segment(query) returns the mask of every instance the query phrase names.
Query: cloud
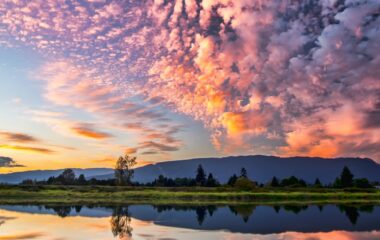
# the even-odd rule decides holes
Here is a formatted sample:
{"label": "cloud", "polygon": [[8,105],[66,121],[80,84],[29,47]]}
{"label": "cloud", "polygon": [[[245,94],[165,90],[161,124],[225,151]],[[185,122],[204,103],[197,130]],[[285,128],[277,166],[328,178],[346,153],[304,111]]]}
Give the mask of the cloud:
{"label": "cloud", "polygon": [[[177,148],[163,142],[163,138],[149,139],[142,129],[152,128],[152,122],[160,122],[165,119],[163,112],[167,109],[184,114],[202,122],[209,132],[211,140],[218,149],[242,152],[254,152],[286,155],[295,154],[335,156],[352,155],[364,155],[380,159],[380,153],[373,148],[380,142],[380,128],[378,124],[380,77],[379,15],[380,2],[376,0],[360,1],[251,1],[241,0],[165,1],[98,1],[94,2],[74,1],[58,3],[54,0],[38,1],[6,1],[0,3],[0,27],[6,31],[0,32],[0,42],[6,46],[21,45],[31,46],[46,56],[67,57],[61,61],[53,61],[42,68],[38,77],[46,83],[45,97],[57,105],[77,107],[97,115],[129,120],[119,125],[142,133],[141,147],[151,141],[163,146],[169,145],[169,150]],[[366,145],[372,149],[367,154],[361,151]],[[349,152],[347,146],[355,146]]]}
{"label": "cloud", "polygon": [[125,151],[126,154],[133,154],[137,153],[137,150],[139,149],[135,148],[126,148]]}
{"label": "cloud", "polygon": [[0,131],[0,137],[6,138],[5,139],[5,140],[13,142],[24,143],[38,143],[39,141],[39,140],[32,136],[27,134],[21,133],[16,133]]}
{"label": "cloud", "polygon": [[47,148],[39,147],[34,147],[18,145],[0,145],[0,148],[5,149],[19,151],[24,151],[37,153],[48,154],[52,154],[56,152],[52,150]]}
{"label": "cloud", "polygon": [[100,140],[105,139],[112,137],[112,135],[107,133],[96,130],[94,130],[92,125],[86,124],[80,124],[82,125],[77,125],[79,126],[72,127],[72,131],[77,134],[84,137],[94,139]]}
{"label": "cloud", "polygon": [[155,149],[159,151],[165,152],[176,151],[178,150],[178,147],[155,142],[153,141],[148,141],[140,143],[139,148],[142,148]]}
{"label": "cloud", "polygon": [[24,167],[23,165],[19,164],[11,158],[7,157],[4,157],[0,156],[0,167]]}

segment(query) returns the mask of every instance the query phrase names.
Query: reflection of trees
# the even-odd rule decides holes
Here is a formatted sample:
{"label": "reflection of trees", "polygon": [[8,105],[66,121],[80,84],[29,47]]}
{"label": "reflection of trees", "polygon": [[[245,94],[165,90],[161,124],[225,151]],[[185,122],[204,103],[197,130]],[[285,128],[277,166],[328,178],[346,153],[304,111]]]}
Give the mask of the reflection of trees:
{"label": "reflection of trees", "polygon": [[356,224],[360,215],[357,207],[341,205],[339,205],[339,209],[346,214],[346,215],[350,221],[353,225],[357,225]]}
{"label": "reflection of trees", "polygon": [[[78,214],[79,214],[82,208],[82,206],[81,205],[73,206],[55,206],[47,205],[49,206],[44,206],[45,209],[50,210],[50,209],[54,211],[57,215],[63,218],[69,216],[73,210]],[[40,209],[42,209],[41,207]]]}
{"label": "reflection of trees", "polygon": [[118,206],[114,208],[113,214],[111,218],[111,228],[112,232],[115,237],[119,236],[119,239],[129,239],[132,235],[133,228],[131,226],[131,218],[128,210],[128,206],[124,207],[123,207]]}
{"label": "reflection of trees", "polygon": [[279,212],[281,208],[282,207],[278,205],[274,205],[273,207],[276,213],[280,213]]}
{"label": "reflection of trees", "polygon": [[217,207],[212,205],[208,206],[207,205],[207,209],[210,217],[212,217],[214,213],[217,209]]}
{"label": "reflection of trees", "polygon": [[248,222],[249,218],[253,213],[256,207],[255,205],[236,205],[232,206],[229,206],[230,210],[236,215],[240,215],[242,218],[244,222]]}
{"label": "reflection of trees", "polygon": [[285,205],[284,208],[284,210],[293,212],[293,213],[297,214],[304,210],[307,210],[308,208],[308,206],[307,205],[303,206],[297,205]]}
{"label": "reflection of trees", "polygon": [[189,206],[177,205],[173,206],[167,205],[157,205],[153,207],[160,213],[164,211],[172,211],[170,210],[179,211],[195,211],[197,220],[199,225],[202,225],[207,216],[207,212],[210,217],[212,217],[214,213],[218,208],[218,207],[214,205],[200,206]]}
{"label": "reflection of trees", "polygon": [[196,208],[195,212],[196,210],[197,220],[199,225],[202,225],[206,217],[207,213],[206,211],[207,209],[206,207],[200,206],[201,207],[196,207]]}
{"label": "reflection of trees", "polygon": [[50,209],[54,211],[57,215],[63,218],[69,216],[71,212],[72,208],[71,206],[45,206],[45,209],[50,210]]}
{"label": "reflection of trees", "polygon": [[370,213],[372,213],[374,210],[374,206],[372,205],[364,205],[359,207],[359,211]]}
{"label": "reflection of trees", "polygon": [[317,205],[318,208],[320,212],[322,212],[324,208],[324,206],[322,205]]}
{"label": "reflection of trees", "polygon": [[74,207],[76,212],[77,213],[79,214],[82,208],[82,206],[76,206]]}

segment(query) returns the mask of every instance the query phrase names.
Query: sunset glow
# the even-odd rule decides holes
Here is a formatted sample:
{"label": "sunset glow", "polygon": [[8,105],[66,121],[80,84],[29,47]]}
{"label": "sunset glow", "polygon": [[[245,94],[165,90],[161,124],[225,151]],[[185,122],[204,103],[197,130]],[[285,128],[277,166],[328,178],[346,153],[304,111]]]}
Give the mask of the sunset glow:
{"label": "sunset glow", "polygon": [[[118,156],[125,153],[137,156],[141,165],[163,161],[209,156],[260,154],[284,156],[355,157],[368,157],[380,163],[380,1],[336,0],[307,1],[269,0],[205,0],[201,1],[181,0],[125,0],[0,0],[0,172],[11,172],[32,169],[55,169],[67,167],[112,167]],[[319,239],[330,239],[337,233],[344,239],[355,239],[339,232],[312,236]],[[286,239],[304,239],[287,233]]]}

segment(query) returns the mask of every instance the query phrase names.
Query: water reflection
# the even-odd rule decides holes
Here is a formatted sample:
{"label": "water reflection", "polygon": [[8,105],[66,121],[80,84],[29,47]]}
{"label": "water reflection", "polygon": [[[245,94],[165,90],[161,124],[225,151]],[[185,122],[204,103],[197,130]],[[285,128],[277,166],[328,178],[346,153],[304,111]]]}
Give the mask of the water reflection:
{"label": "water reflection", "polygon": [[[50,235],[67,234],[61,229],[75,227],[79,229],[81,235],[70,235],[67,239],[98,239],[93,236],[103,236],[99,239],[110,239],[114,237],[120,239],[160,239],[171,238],[167,235],[177,236],[174,239],[195,239],[194,234],[201,240],[203,235],[207,235],[207,239],[221,239],[225,238],[232,239],[257,239],[326,239],[331,239],[332,234],[339,232],[339,237],[344,231],[345,239],[380,239],[380,206],[370,205],[278,205],[271,206],[252,205],[247,204],[243,205],[208,205],[202,206],[196,205],[192,206],[178,205],[119,205],[115,206],[93,205],[76,205],[72,206],[64,205],[26,205],[22,206],[8,205],[0,206],[0,239],[15,239],[1,234],[14,231],[19,236],[31,234],[38,239],[52,239]],[[35,225],[33,229],[38,229],[40,225],[43,230],[39,232],[19,232],[31,222]],[[186,231],[192,231],[192,238],[185,237]],[[42,228],[47,223],[56,227]],[[50,228],[50,234],[44,233]],[[53,239],[61,237],[55,235]],[[49,221],[44,219],[49,217]],[[81,224],[86,226],[81,228]]]}
{"label": "water reflection", "polygon": [[133,228],[131,226],[131,219],[130,214],[128,210],[128,207],[123,207],[117,206],[116,208],[115,206],[111,219],[111,227],[113,235],[122,239],[128,238],[132,236],[132,232]]}

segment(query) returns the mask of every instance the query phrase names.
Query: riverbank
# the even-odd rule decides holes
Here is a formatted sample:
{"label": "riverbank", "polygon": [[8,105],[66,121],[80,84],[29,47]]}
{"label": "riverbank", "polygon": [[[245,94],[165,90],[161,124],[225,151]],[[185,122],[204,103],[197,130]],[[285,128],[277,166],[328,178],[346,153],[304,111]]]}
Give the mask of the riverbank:
{"label": "riverbank", "polygon": [[146,203],[165,204],[167,203],[174,204],[178,203],[209,204],[253,203],[315,203],[380,203],[380,191],[373,189],[366,190],[356,189],[319,189],[315,188],[289,189],[279,188],[275,189],[265,188],[258,188],[252,191],[239,191],[229,188],[162,188],[156,187],[152,188],[138,187],[91,186],[0,186],[0,203]]}

